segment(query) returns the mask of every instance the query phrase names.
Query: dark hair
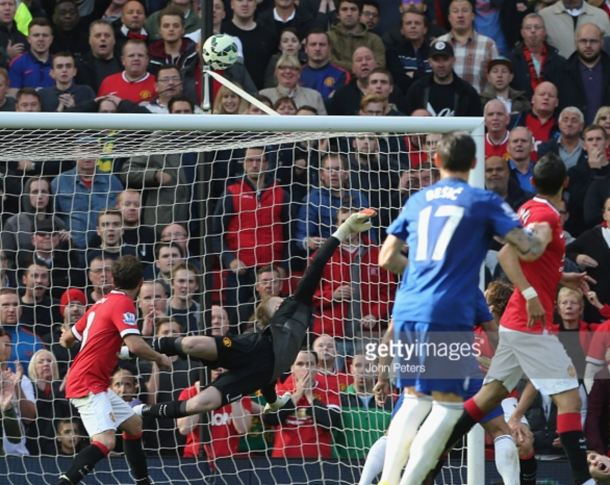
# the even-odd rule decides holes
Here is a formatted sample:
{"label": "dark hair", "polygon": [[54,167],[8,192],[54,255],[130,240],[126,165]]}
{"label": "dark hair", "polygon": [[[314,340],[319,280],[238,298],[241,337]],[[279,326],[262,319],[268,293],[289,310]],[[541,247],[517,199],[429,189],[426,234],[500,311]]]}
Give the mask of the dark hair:
{"label": "dark hair", "polygon": [[[273,104],[271,100],[266,96],[259,94],[257,94],[254,98],[264,104],[268,105],[268,107],[272,108],[273,106]],[[253,103],[249,103],[250,106]]]}
{"label": "dark hair", "polygon": [[558,193],[561,189],[567,176],[567,171],[565,165],[560,157],[553,153],[547,153],[534,165],[533,174],[533,178],[536,194],[552,196]]}
{"label": "dark hair", "polygon": [[288,32],[289,32],[295,35],[299,41],[299,42],[302,41],[302,37],[300,33],[296,28],[292,27],[286,27],[282,29],[278,38],[281,42],[281,37],[283,33]]}
{"label": "dark hair", "polygon": [[294,100],[294,99],[287,96],[283,96],[278,99],[273,105],[273,110],[277,110],[282,103],[287,102],[291,103],[294,107],[296,112],[297,108],[298,109]]}
{"label": "dark hair", "polygon": [[170,4],[162,10],[159,15],[158,20],[159,27],[161,26],[162,18],[165,16],[175,16],[179,17],[182,25],[184,28],[184,14],[180,8],[174,5]]}
{"label": "dark hair", "polygon": [[361,0],[338,0],[336,7],[337,11],[340,10],[342,4],[345,3],[350,3],[356,5],[359,13],[361,14],[362,13],[363,5]]}
{"label": "dark hair", "polygon": [[185,270],[194,273],[196,277],[200,277],[200,272],[198,268],[192,263],[184,261],[172,267],[172,277],[176,278],[175,277],[175,276],[178,271]]}
{"label": "dark hair", "polygon": [[309,37],[309,36],[314,35],[325,35],[328,43],[330,44],[330,38],[328,32],[322,29],[318,28],[312,28],[307,34],[305,38],[305,40],[306,44]]}
{"label": "dark hair", "polygon": [[195,104],[191,97],[183,92],[172,97],[168,103],[168,109],[171,114],[173,107],[176,102],[186,102],[190,105],[193,112],[195,111]]}
{"label": "dark hair", "polygon": [[428,27],[428,21],[425,13],[416,8],[414,5],[409,5],[406,10],[403,11],[401,18],[401,24],[406,14],[415,14],[421,16],[423,20],[425,26]]}
{"label": "dark hair", "polygon": [[256,271],[256,280],[258,281],[259,278],[263,273],[268,272],[272,272],[278,276],[279,277],[280,276],[280,272],[278,268],[278,267],[270,265],[269,265],[258,268]]}
{"label": "dark hair", "polygon": [[16,97],[17,103],[23,95],[32,95],[36,97],[40,103],[40,98],[39,94],[37,90],[31,87],[21,87],[16,94]]}
{"label": "dark hair", "polygon": [[73,53],[66,51],[62,51],[55,54],[54,55],[52,59],[52,66],[54,70],[54,67],[55,69],[54,62],[58,57],[67,57],[72,58],[72,59],[75,63],[75,58]]}
{"label": "dark hair", "polygon": [[316,108],[309,105],[301,105],[297,110],[297,114],[301,111],[303,111],[304,110],[313,112],[316,115],[318,115],[318,111]]}
{"label": "dark hair", "polygon": [[603,137],[607,140],[608,136],[606,130],[600,125],[594,124],[592,124],[588,126],[583,130],[582,135],[583,140],[588,133],[592,131],[600,131],[603,133]]}
{"label": "dark hair", "polygon": [[97,19],[92,22],[89,27],[89,35],[91,35],[93,28],[98,25],[102,25],[107,27],[110,29],[113,38],[115,37],[113,27],[111,23],[105,20],[101,19]]}
{"label": "dark hair", "polygon": [[131,255],[126,255],[121,257],[112,264],[111,270],[115,288],[125,290],[132,290],[137,288],[141,283],[143,276],[143,267],[139,259]]}
{"label": "dark hair", "polygon": [[384,68],[380,67],[379,67],[370,71],[365,80],[366,85],[368,86],[369,80],[371,75],[379,73],[387,76],[389,80],[389,82],[392,86],[394,84],[394,80],[393,76],[390,71]]}
{"label": "dark hair", "polygon": [[499,280],[491,281],[487,288],[486,297],[489,306],[493,308],[494,313],[499,317],[503,315],[509,300],[513,292],[514,288],[512,284]]}
{"label": "dark hair", "polygon": [[182,258],[185,256],[182,248],[178,243],[173,241],[169,242],[165,242],[161,241],[162,242],[158,242],[155,246],[154,255],[155,253],[155,259],[158,259],[160,252],[161,249],[165,247],[172,248],[177,248]]}
{"label": "dark hair", "polygon": [[370,6],[372,6],[377,9],[378,12],[381,13],[381,11],[379,3],[377,0],[363,0],[362,3],[363,7],[367,5]]}
{"label": "dark hair", "polygon": [[141,46],[145,48],[146,50],[146,55],[148,55],[148,49],[146,44],[144,40],[138,39],[128,39],[123,46],[121,52],[122,55],[125,55],[125,51],[127,47],[132,45],[137,46]]}
{"label": "dark hair", "polygon": [[442,168],[452,172],[467,172],[471,167],[476,155],[476,146],[474,141],[468,133],[461,131],[454,131],[444,135],[438,143],[437,148],[437,153],[439,157]]}
{"label": "dark hair", "polygon": [[43,17],[38,17],[36,18],[35,18],[29,23],[28,28],[28,34],[31,29],[31,28],[35,26],[48,27],[52,30],[52,28],[51,24],[48,19],[47,19]]}
{"label": "dark hair", "polygon": [[161,66],[157,72],[156,79],[160,78],[160,73],[163,71],[169,70],[173,70],[177,71],[182,81],[183,78],[181,70],[175,65],[173,64],[168,64],[166,65]]}

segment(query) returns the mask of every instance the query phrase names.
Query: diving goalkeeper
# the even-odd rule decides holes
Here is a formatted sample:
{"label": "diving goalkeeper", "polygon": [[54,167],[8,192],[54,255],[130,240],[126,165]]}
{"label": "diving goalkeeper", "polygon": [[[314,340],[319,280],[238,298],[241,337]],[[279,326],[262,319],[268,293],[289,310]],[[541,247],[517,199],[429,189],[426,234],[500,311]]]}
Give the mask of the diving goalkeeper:
{"label": "diving goalkeeper", "polygon": [[260,332],[236,336],[211,336],[163,337],[153,342],[153,348],[159,352],[168,355],[192,356],[200,359],[203,365],[213,368],[223,367],[229,370],[191,399],[160,404],[134,406],[134,412],[145,417],[176,418],[213,411],[260,389],[267,402],[265,412],[280,410],[292,396],[288,392],[278,399],[275,389],[276,379],[290,368],[302,346],[312,316],[312,299],[321,278],[324,267],[342,241],[352,232],[364,232],[371,228],[370,220],[377,213],[371,209],[366,209],[349,217],[332,235],[317,252],[299,283],[294,294],[290,298],[271,297],[265,300],[257,307],[256,314],[258,322],[267,326]]}

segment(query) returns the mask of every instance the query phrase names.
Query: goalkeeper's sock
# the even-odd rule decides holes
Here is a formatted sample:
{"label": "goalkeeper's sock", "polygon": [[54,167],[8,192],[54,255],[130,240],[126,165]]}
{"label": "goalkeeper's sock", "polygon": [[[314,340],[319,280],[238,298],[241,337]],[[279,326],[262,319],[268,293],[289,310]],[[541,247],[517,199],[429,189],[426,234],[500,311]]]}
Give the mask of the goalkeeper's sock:
{"label": "goalkeeper's sock", "polygon": [[586,441],[583,434],[582,429],[581,417],[580,413],[565,413],[557,415],[557,432],[571,467],[574,483],[578,485],[585,483],[591,479],[589,472],[586,451]]}
{"label": "goalkeeper's sock", "polygon": [[419,426],[424,420],[429,413],[432,406],[432,397],[423,397],[405,396],[402,405],[395,415],[390,424],[386,447],[386,453],[383,468],[383,473],[379,485],[398,485],[402,469],[409,458],[409,454],[412,443],[418,431]]}
{"label": "goalkeeper's sock", "polygon": [[535,457],[535,453],[533,449],[531,453],[528,457],[520,457],[519,461],[520,465],[520,485],[536,485],[537,471],[537,461]]}
{"label": "goalkeeper's sock", "polygon": [[142,442],[141,440],[142,434],[141,432],[137,435],[129,435],[123,432],[123,446],[126,458],[133,476],[137,485],[151,485],[148,473],[146,456],[142,447]]}
{"label": "goalkeeper's sock", "polygon": [[434,401],[430,413],[421,426],[411,445],[412,452],[407,463],[400,485],[421,485],[428,474],[436,464],[444,450],[444,446],[453,428],[460,418],[464,407],[463,403],[439,402]]}
{"label": "goalkeeper's sock", "polygon": [[92,471],[95,465],[109,454],[109,451],[102,443],[94,441],[87,447],[77,454],[68,470],[64,474],[60,476],[59,485],[75,485],[81,481],[86,475]]}
{"label": "goalkeeper's sock", "polygon": [[360,480],[358,485],[371,485],[376,476],[382,472],[386,452],[387,436],[381,436],[372,446],[368,453],[361,475]]}
{"label": "goalkeeper's sock", "polygon": [[[161,404],[145,405],[141,405],[134,407],[134,412],[142,417],[165,418],[173,418],[175,419],[191,415],[186,411],[186,406],[187,400],[175,401]],[[141,408],[136,411],[136,407],[141,407]]]}
{"label": "goalkeeper's sock", "polygon": [[495,462],[498,472],[502,478],[504,485],[520,485],[518,451],[513,438],[509,435],[503,435],[494,439]]}
{"label": "goalkeeper's sock", "polygon": [[184,352],[182,346],[182,341],[183,337],[161,337],[153,340],[152,345],[153,350],[168,356],[178,356],[184,359],[188,357]]}

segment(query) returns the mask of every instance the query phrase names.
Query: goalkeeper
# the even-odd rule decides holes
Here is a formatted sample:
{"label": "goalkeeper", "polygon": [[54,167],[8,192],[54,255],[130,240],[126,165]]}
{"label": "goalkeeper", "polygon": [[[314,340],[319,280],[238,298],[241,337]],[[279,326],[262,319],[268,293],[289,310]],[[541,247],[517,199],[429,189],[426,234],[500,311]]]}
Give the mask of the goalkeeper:
{"label": "goalkeeper", "polygon": [[252,393],[260,389],[267,402],[265,412],[280,410],[292,396],[287,392],[279,399],[274,389],[277,378],[290,368],[302,346],[312,316],[312,299],[321,278],[324,267],[342,241],[352,232],[364,232],[371,228],[370,219],[377,214],[374,210],[366,209],[349,217],[332,235],[317,252],[292,296],[284,300],[279,297],[268,298],[259,305],[256,312],[258,321],[266,326],[263,331],[234,337],[226,336],[163,337],[153,342],[153,348],[159,352],[168,355],[192,356],[201,359],[202,363],[212,368],[222,367],[230,369],[188,401],[175,401],[162,404],[134,406],[134,412],[145,417],[177,418],[212,411]]}

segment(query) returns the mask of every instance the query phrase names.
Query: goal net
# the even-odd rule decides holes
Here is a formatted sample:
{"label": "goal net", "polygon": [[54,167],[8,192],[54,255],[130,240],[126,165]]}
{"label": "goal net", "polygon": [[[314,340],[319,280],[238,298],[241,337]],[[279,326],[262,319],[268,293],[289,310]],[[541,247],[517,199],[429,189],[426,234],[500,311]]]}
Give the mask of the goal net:
{"label": "goal net", "polygon": [[[0,354],[5,379],[19,379],[12,400],[20,421],[21,436],[4,436],[5,459],[0,461],[1,484],[54,484],[89,439],[75,408],[65,399],[64,382],[76,350],[67,351],[59,345],[62,325],[75,323],[91,305],[112,290],[110,266],[122,254],[135,254],[144,264],[145,283],[136,302],[138,326],[148,340],[155,335],[229,335],[257,331],[256,304],[269,295],[291,295],[315,251],[351,211],[373,206],[378,212],[371,231],[344,243],[328,264],[314,298],[314,316],[308,341],[317,354],[300,354],[300,368],[278,385],[278,390],[295,391],[303,396],[288,414],[262,416],[263,399],[258,393],[210,414],[176,421],[144,419],[143,441],[153,483],[302,484],[357,484],[370,446],[386,432],[397,393],[381,408],[370,398],[377,371],[363,356],[374,351],[389,321],[397,280],[378,266],[377,256],[387,228],[411,194],[435,181],[440,176],[430,157],[441,134],[458,128],[474,134],[480,162],[483,158],[483,119],[474,118],[307,117],[5,113],[0,122],[0,170],[3,183],[0,282],[0,322],[4,330],[5,352]],[[202,385],[218,377],[205,371],[197,360],[173,360],[173,372],[162,372],[145,360],[121,361],[109,384],[127,403],[161,403],[193,396]],[[483,438],[478,434],[452,455],[437,483],[484,483]],[[102,460],[84,482],[101,484],[132,483],[119,436],[108,460]],[[483,163],[479,163],[470,183],[483,187]],[[324,414],[313,414],[312,399],[322,402]],[[9,390],[1,397],[10,403]]]}

